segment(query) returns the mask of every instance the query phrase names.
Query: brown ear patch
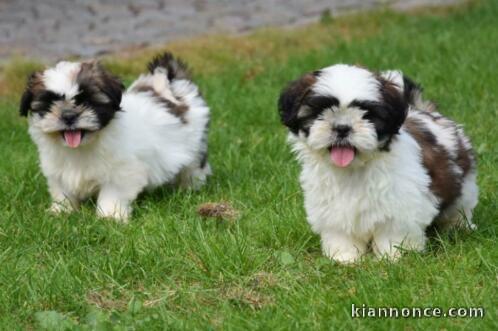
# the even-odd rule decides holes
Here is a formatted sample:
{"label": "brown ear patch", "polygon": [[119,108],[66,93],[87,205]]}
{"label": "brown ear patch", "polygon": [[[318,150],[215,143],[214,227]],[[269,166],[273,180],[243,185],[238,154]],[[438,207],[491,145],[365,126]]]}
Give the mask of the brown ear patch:
{"label": "brown ear patch", "polygon": [[81,63],[80,71],[77,75],[76,80],[79,85],[94,92],[98,90],[106,94],[113,104],[113,108],[119,108],[120,103],[124,86],[120,79],[113,75],[102,67],[97,61],[90,61]]}
{"label": "brown ear patch", "polygon": [[404,122],[406,118],[408,110],[408,104],[404,96],[400,90],[398,85],[391,81],[387,80],[382,77],[378,77],[380,84],[381,84],[380,91],[383,101],[391,108],[390,111],[391,113],[389,118],[392,126],[392,134],[398,133],[400,128]]}
{"label": "brown ear patch", "polygon": [[41,92],[39,91],[45,90],[45,85],[43,81],[43,74],[40,72],[34,72],[30,77],[28,83],[28,87],[35,94]]}
{"label": "brown ear patch", "polygon": [[27,85],[25,90],[21,98],[19,111],[21,116],[27,116],[28,113],[31,107],[31,104],[33,100],[34,96],[45,90],[45,86],[43,80],[43,74],[40,72],[33,72],[29,77],[27,81]]}
{"label": "brown ear patch", "polygon": [[104,71],[98,62],[94,61],[87,62],[82,62],[81,65],[80,70],[77,75],[76,79],[80,84],[83,83],[93,82],[95,84],[99,85],[100,88],[104,83],[104,78],[103,80]]}
{"label": "brown ear patch", "polygon": [[421,148],[423,165],[426,169],[431,179],[430,189],[440,201],[439,210],[441,212],[455,201],[461,193],[462,181],[464,175],[470,168],[470,159],[468,167],[466,164],[467,160],[463,155],[454,160],[450,154],[442,145],[438,144],[435,136],[425,125],[421,120],[409,116],[405,122],[404,127],[417,142]]}
{"label": "brown ear patch", "polygon": [[311,91],[311,87],[317,82],[317,73],[307,73],[299,79],[291,82],[281,93],[278,103],[278,108],[282,123],[288,127],[293,133],[297,133],[299,129],[300,123],[297,115],[305,97]]}

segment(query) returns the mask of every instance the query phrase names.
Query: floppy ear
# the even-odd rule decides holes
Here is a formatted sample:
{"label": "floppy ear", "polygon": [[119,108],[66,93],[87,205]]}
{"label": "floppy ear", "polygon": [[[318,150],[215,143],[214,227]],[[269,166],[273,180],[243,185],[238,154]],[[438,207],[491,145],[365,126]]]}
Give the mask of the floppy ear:
{"label": "floppy ear", "polygon": [[393,135],[398,133],[407,116],[408,112],[408,101],[405,96],[405,91],[401,89],[397,84],[389,80],[384,79],[380,77],[381,89],[381,93],[384,104],[385,111],[389,114],[389,124],[387,128],[387,133]]}
{"label": "floppy ear", "polygon": [[412,105],[418,108],[423,108],[429,110],[435,110],[435,106],[433,103],[424,101],[422,95],[423,90],[422,86],[405,75],[401,71],[395,70],[391,70],[389,71],[385,71],[380,73],[381,77],[388,81],[392,82],[401,92],[406,102],[410,105]]}
{"label": "floppy ear", "polygon": [[297,80],[290,82],[286,88],[282,91],[278,102],[278,106],[281,122],[289,128],[291,132],[297,134],[299,130],[298,112],[302,105],[304,98],[310,92],[312,85],[317,81],[316,73],[308,73]]}
{"label": "floppy ear", "polygon": [[122,100],[122,94],[125,88],[123,84],[119,78],[102,69],[103,71],[103,84],[101,90],[109,97],[113,104],[116,109],[120,108],[121,98]]}
{"label": "floppy ear", "polygon": [[20,107],[19,111],[21,116],[26,117],[28,114],[29,109],[33,99],[33,94],[30,89],[26,89],[26,90],[23,94],[20,101]]}
{"label": "floppy ear", "polygon": [[31,107],[31,104],[34,96],[33,89],[42,84],[40,72],[34,72],[28,77],[26,86],[25,91],[22,96],[20,102],[20,107],[19,109],[20,115],[26,117]]}
{"label": "floppy ear", "polygon": [[423,91],[423,87],[419,84],[414,81],[410,78],[404,75],[403,76],[403,86],[404,92],[403,90],[404,96],[405,98],[408,103],[415,104],[417,101],[417,99],[421,98],[422,93]]}
{"label": "floppy ear", "polygon": [[111,101],[113,109],[119,109],[124,88],[121,80],[110,73],[97,61],[89,61],[81,64],[81,68],[78,74],[77,81],[82,85],[95,86],[107,96]]}

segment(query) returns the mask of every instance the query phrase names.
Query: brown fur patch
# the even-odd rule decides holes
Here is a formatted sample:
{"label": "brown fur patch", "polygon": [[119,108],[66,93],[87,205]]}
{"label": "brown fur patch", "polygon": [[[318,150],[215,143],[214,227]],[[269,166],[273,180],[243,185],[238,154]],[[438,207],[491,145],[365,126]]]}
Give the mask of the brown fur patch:
{"label": "brown fur patch", "polygon": [[146,92],[150,92],[156,95],[157,95],[157,93],[153,88],[152,86],[145,84],[136,84],[132,89],[132,91],[137,93]]}
{"label": "brown fur patch", "polygon": [[456,162],[458,165],[463,171],[463,176],[467,175],[470,170],[474,167],[475,160],[474,156],[473,151],[472,149],[466,149],[461,137],[459,135],[458,140],[458,146]]}
{"label": "brown fur patch", "polygon": [[80,83],[91,82],[101,87],[105,84],[105,78],[106,74],[105,72],[98,62],[94,61],[85,62],[81,63],[80,69],[74,78]]}
{"label": "brown fur patch", "polygon": [[171,52],[165,52],[156,56],[147,66],[151,74],[154,74],[156,68],[162,68],[166,69],[167,73],[167,77],[170,82],[174,79],[184,79],[191,80],[191,76],[188,67],[185,62],[175,57]]}
{"label": "brown fur patch", "polygon": [[45,86],[43,80],[43,74],[40,72],[34,72],[29,76],[25,90],[21,98],[20,103],[20,116],[27,116],[30,109],[31,109],[31,105],[34,97],[38,94],[45,90]]}
{"label": "brown fur patch", "polygon": [[278,104],[279,111],[282,123],[288,127],[292,132],[297,133],[299,129],[300,123],[298,116],[299,110],[305,98],[311,90],[311,87],[316,83],[317,79],[316,75],[320,73],[307,73],[297,80],[291,82],[281,93]]}
{"label": "brown fur patch", "polygon": [[102,67],[98,61],[90,61],[81,63],[80,71],[77,73],[76,80],[80,86],[85,86],[92,90],[99,90],[106,94],[118,108],[121,100],[122,91],[124,90],[124,86],[119,78],[113,75]]}
{"label": "brown fur patch", "polygon": [[317,79],[316,75],[310,74],[305,74],[298,82],[298,84],[295,89],[294,92],[298,93],[301,99],[307,94],[313,84],[316,83]]}
{"label": "brown fur patch", "polygon": [[187,105],[183,103],[175,103],[172,101],[165,98],[158,93],[152,86],[145,84],[138,84],[131,89],[135,92],[141,93],[139,92],[151,93],[156,101],[163,105],[167,108],[168,112],[180,119],[184,124],[187,123],[185,116],[189,109]]}
{"label": "brown fur patch", "polygon": [[37,93],[42,91],[45,90],[45,86],[43,81],[43,77],[42,73],[38,72],[34,72],[31,76],[28,83],[28,87],[33,93]]}
{"label": "brown fur patch", "polygon": [[422,159],[424,167],[426,168],[431,179],[430,189],[440,200],[439,208],[441,213],[447,207],[453,203],[456,198],[460,195],[463,175],[455,173],[454,167],[459,165],[451,157],[444,147],[438,144],[435,136],[427,129],[422,121],[408,117],[404,125],[405,128],[418,143],[422,150]]}
{"label": "brown fur patch", "polygon": [[390,117],[390,120],[395,122],[391,133],[397,133],[404,122],[406,118],[408,110],[408,104],[403,95],[400,91],[398,86],[394,82],[390,81],[378,76],[377,78],[381,84],[380,90],[382,97],[383,101],[392,108],[392,113]]}

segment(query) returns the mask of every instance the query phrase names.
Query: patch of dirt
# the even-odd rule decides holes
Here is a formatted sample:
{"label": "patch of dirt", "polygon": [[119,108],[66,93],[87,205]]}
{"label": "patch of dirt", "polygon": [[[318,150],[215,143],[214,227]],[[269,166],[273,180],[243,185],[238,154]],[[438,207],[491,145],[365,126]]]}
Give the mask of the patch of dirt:
{"label": "patch of dirt", "polygon": [[270,296],[259,292],[254,290],[241,287],[230,287],[223,292],[223,297],[232,303],[236,305],[245,306],[249,307],[254,310],[259,310],[266,306],[270,306],[274,304],[274,299]]}
{"label": "patch of dirt", "polygon": [[252,278],[250,284],[255,288],[261,288],[272,287],[276,286],[276,285],[278,281],[277,276],[270,272],[257,272]]}
{"label": "patch of dirt", "polygon": [[201,204],[198,208],[197,211],[200,216],[204,218],[215,218],[221,220],[230,221],[234,221],[240,217],[240,212],[233,207],[230,203],[226,202],[209,202]]}
{"label": "patch of dirt", "polygon": [[121,296],[120,298],[115,298],[110,291],[106,290],[101,291],[92,291],[87,294],[86,300],[89,304],[94,305],[100,309],[109,310],[113,310],[122,311],[127,309],[128,301],[129,303],[129,298]]}

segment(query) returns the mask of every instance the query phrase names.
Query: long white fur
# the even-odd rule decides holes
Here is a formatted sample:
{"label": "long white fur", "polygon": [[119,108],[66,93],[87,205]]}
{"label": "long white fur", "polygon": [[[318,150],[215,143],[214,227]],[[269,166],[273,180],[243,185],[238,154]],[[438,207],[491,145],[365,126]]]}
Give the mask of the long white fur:
{"label": "long white fur", "polygon": [[[308,222],[314,232],[320,235],[324,254],[340,262],[354,262],[364,254],[370,242],[374,252],[379,257],[386,256],[394,259],[400,256],[401,249],[423,250],[426,242],[425,229],[438,214],[438,198],[429,190],[430,178],[422,163],[421,148],[412,136],[402,128],[391,144],[389,153],[374,151],[376,136],[375,129],[359,117],[359,110],[353,108],[345,109],[325,110],[320,122],[316,120],[310,129],[309,136],[289,134],[289,141],[302,167],[300,182],[303,189]],[[366,70],[346,65],[337,65],[322,70],[312,89],[316,94],[334,96],[344,105],[355,99],[368,100],[378,100],[379,96],[374,76]],[[334,120],[347,121],[354,128],[362,128],[350,139],[361,152],[348,168],[339,168],[332,165],[329,152],[325,148],[333,139],[331,125]],[[463,210],[469,222],[472,216],[472,209],[477,205],[477,190],[475,171],[465,177],[461,196],[448,210],[446,217],[453,224],[463,216],[458,212]],[[444,125],[434,124],[428,127],[446,149],[456,148]],[[389,72],[395,83],[402,84],[401,72]],[[408,116],[421,116],[416,110],[411,110]],[[470,144],[462,132],[465,144]]]}
{"label": "long white fur", "polygon": [[[136,92],[131,88],[123,94],[121,105],[122,111],[118,112],[108,125],[100,131],[92,133],[91,142],[83,144],[76,149],[70,149],[57,137],[46,134],[31,122],[29,131],[39,150],[42,171],[48,180],[49,190],[53,199],[52,211],[58,212],[78,207],[80,201],[98,193],[97,211],[100,216],[114,218],[126,221],[131,212],[131,204],[140,192],[147,188],[151,188],[175,181],[182,171],[189,171],[183,177],[197,187],[203,183],[210,172],[209,165],[199,169],[199,155],[203,147],[203,140],[209,117],[209,109],[199,94],[196,84],[186,80],[174,80],[171,85],[164,83],[162,94],[174,94],[189,106],[184,123],[176,116],[170,113],[148,93]],[[77,75],[79,64],[65,62],[45,72],[44,81],[47,87],[55,91],[69,95],[74,92],[74,71]],[[153,75],[143,75],[138,81],[150,80]],[[162,76],[152,78],[166,80],[166,75],[159,73],[154,73]]]}

